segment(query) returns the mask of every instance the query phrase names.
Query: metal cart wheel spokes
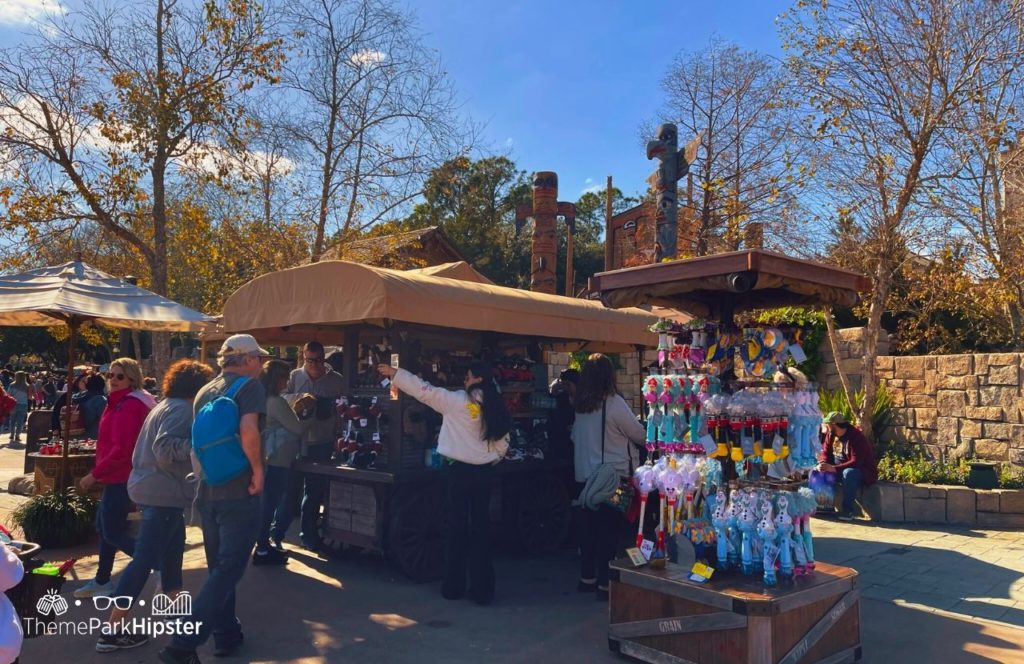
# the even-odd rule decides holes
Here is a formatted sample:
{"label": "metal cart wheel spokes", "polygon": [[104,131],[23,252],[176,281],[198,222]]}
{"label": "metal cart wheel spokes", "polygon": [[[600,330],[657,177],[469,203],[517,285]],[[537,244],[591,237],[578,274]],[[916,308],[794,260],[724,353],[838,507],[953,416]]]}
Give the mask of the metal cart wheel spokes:
{"label": "metal cart wheel spokes", "polygon": [[519,486],[517,501],[513,515],[515,528],[522,547],[527,553],[534,554],[549,552],[557,548],[566,538],[570,521],[570,504],[568,495],[562,483],[554,475],[544,474],[525,480]]}
{"label": "metal cart wheel spokes", "polygon": [[420,485],[399,488],[391,498],[387,545],[387,557],[401,572],[417,582],[435,581],[441,577],[443,568],[445,525],[442,489],[437,485]]}

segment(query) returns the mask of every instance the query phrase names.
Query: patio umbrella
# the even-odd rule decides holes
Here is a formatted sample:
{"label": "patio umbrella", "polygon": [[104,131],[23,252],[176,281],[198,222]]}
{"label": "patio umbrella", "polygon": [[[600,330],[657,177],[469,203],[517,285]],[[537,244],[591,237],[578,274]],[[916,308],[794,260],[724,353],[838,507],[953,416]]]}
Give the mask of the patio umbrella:
{"label": "patio umbrella", "polygon": [[[215,319],[89,266],[79,260],[59,265],[34,269],[16,274],[0,275],[0,326],[48,326],[64,324],[70,328],[68,378],[72,376],[75,357],[74,350],[79,326],[84,322],[101,323],[112,327],[164,332],[202,331],[212,324]],[[67,459],[71,409],[67,408],[65,417],[63,457],[58,485],[62,487]]]}

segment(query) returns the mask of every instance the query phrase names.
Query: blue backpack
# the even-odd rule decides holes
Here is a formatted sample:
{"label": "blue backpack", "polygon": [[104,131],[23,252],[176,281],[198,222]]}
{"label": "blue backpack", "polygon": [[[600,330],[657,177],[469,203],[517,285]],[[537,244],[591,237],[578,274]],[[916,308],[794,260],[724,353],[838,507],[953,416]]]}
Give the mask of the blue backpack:
{"label": "blue backpack", "polygon": [[226,392],[216,397],[204,405],[195,416],[192,428],[192,448],[202,469],[203,479],[211,486],[220,486],[240,476],[251,466],[243,450],[239,433],[240,417],[238,406],[234,399],[239,390],[248,382],[249,378],[244,376],[236,379]]}

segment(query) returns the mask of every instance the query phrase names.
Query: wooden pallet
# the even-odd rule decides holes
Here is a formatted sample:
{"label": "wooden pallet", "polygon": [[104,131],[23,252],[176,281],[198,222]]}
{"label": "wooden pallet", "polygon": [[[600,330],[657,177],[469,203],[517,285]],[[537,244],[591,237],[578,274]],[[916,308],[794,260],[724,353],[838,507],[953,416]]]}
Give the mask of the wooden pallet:
{"label": "wooden pallet", "polygon": [[635,568],[625,558],[611,563],[609,648],[641,661],[663,664],[835,664],[860,661],[858,572],[849,568],[818,562],[815,574],[767,590],[759,577],[747,577],[737,574],[720,574],[704,585],[687,580],[689,570],[670,563],[663,569]]}

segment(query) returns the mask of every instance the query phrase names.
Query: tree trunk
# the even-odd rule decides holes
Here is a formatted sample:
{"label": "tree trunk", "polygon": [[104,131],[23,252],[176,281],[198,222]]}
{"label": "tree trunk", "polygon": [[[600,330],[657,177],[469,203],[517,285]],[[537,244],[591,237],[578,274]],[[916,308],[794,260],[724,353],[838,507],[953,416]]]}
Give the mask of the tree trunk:
{"label": "tree trunk", "polygon": [[879,333],[881,329],[881,319],[884,312],[891,278],[891,270],[884,259],[879,261],[876,269],[875,282],[870,301],[868,319],[865,329],[864,340],[864,357],[862,383],[864,399],[858,415],[862,431],[867,439],[873,442],[874,438],[872,415],[875,407],[878,382],[875,361],[877,354]]}
{"label": "tree trunk", "polygon": [[855,412],[857,407],[856,401],[852,392],[847,374],[841,363],[838,335],[835,326],[832,310],[831,308],[826,308],[824,314],[830,346],[833,353],[834,361],[839,377],[842,389],[850,408],[851,412]]}
{"label": "tree trunk", "polygon": [[[169,297],[169,289],[167,231],[165,180],[166,163],[164,155],[157,154],[152,168],[153,192],[153,220],[154,238],[153,242],[154,256],[151,267],[152,289],[155,293]],[[153,332],[152,337],[152,374],[159,378],[170,364],[170,334],[166,332]]]}

